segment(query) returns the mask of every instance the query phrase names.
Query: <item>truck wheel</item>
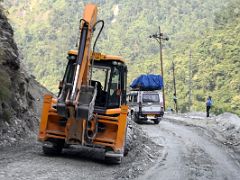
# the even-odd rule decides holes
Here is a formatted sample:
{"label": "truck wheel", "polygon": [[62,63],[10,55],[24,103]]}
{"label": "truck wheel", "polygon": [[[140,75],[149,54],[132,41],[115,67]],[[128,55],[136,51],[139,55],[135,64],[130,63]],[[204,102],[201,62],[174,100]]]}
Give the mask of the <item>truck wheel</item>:
{"label": "truck wheel", "polygon": [[131,149],[132,144],[133,140],[133,132],[132,128],[130,124],[127,125],[125,140],[124,152],[124,156],[126,156]]}
{"label": "truck wheel", "polygon": [[105,157],[105,162],[109,164],[121,164],[122,160],[122,157]]}
{"label": "truck wheel", "polygon": [[156,118],[158,119],[154,119],[154,123],[157,124],[159,124],[160,120],[160,118]]}
{"label": "truck wheel", "polygon": [[63,147],[63,143],[59,142],[53,142],[55,143],[51,142],[45,142],[47,143],[42,146],[43,152],[45,155],[60,155],[62,151]]}
{"label": "truck wheel", "polygon": [[139,125],[140,123],[138,116],[138,113],[133,113],[133,118],[134,122],[138,123]]}

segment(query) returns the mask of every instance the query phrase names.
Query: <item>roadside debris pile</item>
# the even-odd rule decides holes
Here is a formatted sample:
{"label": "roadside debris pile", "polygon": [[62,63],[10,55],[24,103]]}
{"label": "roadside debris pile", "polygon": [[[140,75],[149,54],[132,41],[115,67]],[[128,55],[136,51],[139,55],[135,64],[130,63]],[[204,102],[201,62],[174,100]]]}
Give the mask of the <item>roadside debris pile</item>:
{"label": "roadside debris pile", "polygon": [[215,140],[221,143],[222,144],[227,146],[235,152],[239,157],[234,157],[237,158],[240,163],[240,119],[237,115],[230,113],[224,113],[217,116],[212,116],[209,118],[205,118],[206,114],[202,112],[203,113],[197,112],[191,112],[193,113],[181,114],[169,114],[165,117],[170,121],[174,121],[176,123],[180,123],[189,126],[193,126],[198,127],[203,131],[205,135],[209,135],[210,139]]}
{"label": "roadside debris pile", "polygon": [[151,140],[144,132],[141,127],[141,126],[132,121],[131,122],[133,129],[133,138],[132,147],[133,147],[126,157],[124,159],[121,165],[122,168],[115,173],[115,178],[118,179],[132,179],[137,177],[141,174],[144,174],[144,171],[148,169],[162,156],[163,148],[162,146],[158,145]]}
{"label": "roadside debris pile", "polygon": [[[223,143],[231,148],[240,156],[240,119],[237,115],[229,113],[225,113],[218,116],[217,115],[215,119],[214,117],[214,121],[216,121],[217,125],[218,126],[214,126],[214,130],[218,130],[222,135],[225,140]],[[238,157],[239,162],[240,161],[240,157]],[[220,126],[220,130],[219,128]]]}

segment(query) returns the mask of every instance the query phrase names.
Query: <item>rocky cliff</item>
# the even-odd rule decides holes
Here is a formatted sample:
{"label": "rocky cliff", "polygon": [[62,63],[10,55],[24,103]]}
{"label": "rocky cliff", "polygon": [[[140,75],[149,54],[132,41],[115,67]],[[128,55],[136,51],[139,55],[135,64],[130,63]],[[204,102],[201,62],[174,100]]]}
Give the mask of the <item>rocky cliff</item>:
{"label": "rocky cliff", "polygon": [[43,94],[48,91],[43,87],[35,80],[33,76],[29,75],[21,64],[21,59],[19,58],[19,54],[18,49],[13,37],[14,36],[14,32],[5,15],[1,6],[0,9],[0,146],[10,145],[25,139],[29,137],[34,137],[37,131],[41,108]]}

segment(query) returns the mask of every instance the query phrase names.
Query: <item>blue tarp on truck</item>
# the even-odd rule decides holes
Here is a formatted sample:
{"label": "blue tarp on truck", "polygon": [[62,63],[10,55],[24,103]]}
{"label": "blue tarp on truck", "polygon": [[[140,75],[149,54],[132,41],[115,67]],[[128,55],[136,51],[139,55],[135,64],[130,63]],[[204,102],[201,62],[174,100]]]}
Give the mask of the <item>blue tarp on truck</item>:
{"label": "blue tarp on truck", "polygon": [[136,89],[144,90],[148,91],[157,90],[161,90],[163,87],[163,80],[162,76],[158,75],[150,74],[146,74],[148,75],[141,75],[132,82],[130,86],[131,88]]}

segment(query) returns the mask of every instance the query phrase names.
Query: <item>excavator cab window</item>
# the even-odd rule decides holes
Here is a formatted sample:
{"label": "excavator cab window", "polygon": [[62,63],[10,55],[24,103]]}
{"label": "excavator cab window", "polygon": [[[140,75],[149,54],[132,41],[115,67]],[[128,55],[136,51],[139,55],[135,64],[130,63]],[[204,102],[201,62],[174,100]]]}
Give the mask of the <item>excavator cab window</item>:
{"label": "excavator cab window", "polygon": [[102,66],[94,66],[93,69],[92,75],[91,86],[97,86],[97,95],[95,103],[95,106],[104,107],[106,106],[107,93],[108,89],[108,83],[111,71],[111,69],[110,67]]}
{"label": "excavator cab window", "polygon": [[66,70],[66,75],[65,79],[66,83],[72,83],[73,81],[74,76],[75,62],[71,60],[70,62],[69,60]]}
{"label": "excavator cab window", "polygon": [[120,63],[116,63],[119,65],[116,65],[112,66],[112,70],[109,84],[109,88],[108,95],[109,93],[107,108],[118,108],[122,105],[120,104],[126,104],[126,86],[127,70],[125,66],[122,66],[124,65]]}
{"label": "excavator cab window", "polygon": [[102,66],[94,66],[93,69],[92,77],[92,81],[97,81],[101,84],[101,88],[103,91],[107,91],[108,87],[108,83],[110,75],[111,69],[110,67]]}
{"label": "excavator cab window", "polygon": [[70,55],[66,58],[68,59],[68,63],[66,68],[65,71],[63,79],[60,83],[61,84],[59,88],[60,89],[58,97],[59,97],[62,91],[63,85],[70,84],[72,84],[74,79],[74,75],[76,60],[76,56]]}
{"label": "excavator cab window", "polygon": [[120,75],[119,70],[115,67],[114,66],[113,70],[109,92],[108,106],[114,108],[116,108],[120,106],[120,102],[121,90],[122,90],[120,80]]}
{"label": "excavator cab window", "polygon": [[94,86],[97,82],[97,90],[98,90],[96,99],[95,104],[98,108],[119,108],[122,103],[126,103],[126,68],[121,67],[123,66],[114,65],[111,63],[101,63],[95,62],[93,69],[91,85]]}

